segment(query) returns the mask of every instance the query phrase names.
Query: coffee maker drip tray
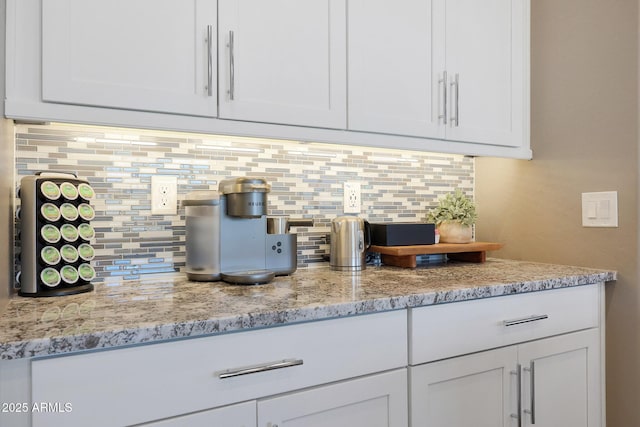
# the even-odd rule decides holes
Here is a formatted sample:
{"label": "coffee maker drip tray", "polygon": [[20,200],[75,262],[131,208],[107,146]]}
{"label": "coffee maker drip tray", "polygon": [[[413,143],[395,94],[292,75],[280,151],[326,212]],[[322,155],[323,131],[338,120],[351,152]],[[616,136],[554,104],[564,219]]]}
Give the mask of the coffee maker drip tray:
{"label": "coffee maker drip tray", "polygon": [[264,270],[250,270],[248,271],[239,271],[235,272],[221,273],[221,279],[228,283],[242,285],[256,285],[268,283],[274,279],[275,275],[274,271]]}

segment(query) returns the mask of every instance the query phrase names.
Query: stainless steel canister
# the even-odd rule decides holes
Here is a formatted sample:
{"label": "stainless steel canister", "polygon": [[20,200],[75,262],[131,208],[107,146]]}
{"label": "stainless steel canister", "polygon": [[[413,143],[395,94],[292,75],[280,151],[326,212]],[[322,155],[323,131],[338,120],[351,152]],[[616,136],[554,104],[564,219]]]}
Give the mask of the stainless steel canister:
{"label": "stainless steel canister", "polygon": [[186,225],[186,273],[189,280],[200,281],[215,281],[220,280],[220,199],[217,191],[197,191],[188,194],[183,203],[185,207]]}
{"label": "stainless steel canister", "polygon": [[366,251],[370,245],[370,234],[369,223],[361,218],[353,216],[335,217],[331,223],[330,254],[330,265],[331,269],[353,271],[364,270],[366,265]]}

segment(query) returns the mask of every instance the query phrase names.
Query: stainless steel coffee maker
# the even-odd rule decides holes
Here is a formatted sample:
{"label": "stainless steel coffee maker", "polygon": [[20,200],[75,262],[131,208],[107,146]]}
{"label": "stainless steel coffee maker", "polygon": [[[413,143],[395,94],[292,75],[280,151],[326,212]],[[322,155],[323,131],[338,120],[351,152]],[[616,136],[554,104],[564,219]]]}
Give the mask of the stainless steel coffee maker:
{"label": "stainless steel coffee maker", "polygon": [[189,280],[200,281],[215,281],[220,280],[220,201],[218,191],[197,191],[188,194],[182,205],[185,207],[186,227],[186,273]]}
{"label": "stainless steel coffee maker", "polygon": [[[222,279],[226,282],[241,284],[257,284],[270,282],[276,275],[289,275],[297,270],[297,235],[289,232],[289,226],[300,225],[310,226],[314,223],[310,220],[290,220],[286,217],[267,217],[267,195],[270,191],[270,185],[262,178],[241,177],[223,180],[219,184],[218,192],[209,192],[209,197],[200,197],[199,201],[194,201],[195,197],[188,196],[184,203],[186,212],[187,228],[187,260],[186,271],[189,279],[210,281]],[[209,215],[209,219],[196,226],[200,221],[198,214]],[[197,205],[199,210],[194,209]]]}

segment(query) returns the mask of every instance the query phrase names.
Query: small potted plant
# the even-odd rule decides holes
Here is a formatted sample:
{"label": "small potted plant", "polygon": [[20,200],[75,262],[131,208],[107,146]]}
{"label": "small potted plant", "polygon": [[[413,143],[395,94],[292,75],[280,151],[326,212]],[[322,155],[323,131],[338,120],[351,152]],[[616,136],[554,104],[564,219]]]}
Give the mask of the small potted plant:
{"label": "small potted plant", "polygon": [[476,207],[472,200],[465,195],[459,188],[453,193],[447,194],[444,198],[440,199],[437,207],[430,210],[426,217],[428,222],[435,223],[440,235],[440,242],[445,243],[468,243],[473,241],[473,231],[472,227],[477,218]]}

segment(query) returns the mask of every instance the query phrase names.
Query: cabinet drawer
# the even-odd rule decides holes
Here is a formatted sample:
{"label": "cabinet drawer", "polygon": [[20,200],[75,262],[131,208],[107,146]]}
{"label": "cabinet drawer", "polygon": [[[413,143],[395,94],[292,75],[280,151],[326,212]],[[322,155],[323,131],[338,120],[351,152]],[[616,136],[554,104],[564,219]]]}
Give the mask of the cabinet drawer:
{"label": "cabinet drawer", "polygon": [[409,313],[410,337],[410,364],[414,365],[455,356],[588,328],[597,327],[599,323],[599,285],[583,286],[454,303],[411,309]]}
{"label": "cabinet drawer", "polygon": [[[37,413],[33,414],[33,426],[55,425],[76,426],[126,425],[174,416],[292,390],[405,366],[407,359],[407,345],[406,310],[314,322],[143,346],[38,360],[32,362],[32,397],[34,402],[69,402],[74,410],[63,414]],[[287,360],[294,366],[222,378],[238,368],[253,367]]]}

